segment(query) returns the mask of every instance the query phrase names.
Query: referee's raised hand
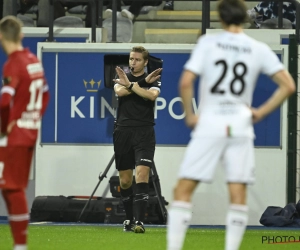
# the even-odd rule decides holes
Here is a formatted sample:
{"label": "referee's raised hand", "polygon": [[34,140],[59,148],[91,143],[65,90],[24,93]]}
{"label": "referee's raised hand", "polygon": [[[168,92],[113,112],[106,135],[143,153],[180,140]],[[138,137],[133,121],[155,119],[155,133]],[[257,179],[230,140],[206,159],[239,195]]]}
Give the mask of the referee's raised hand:
{"label": "referee's raised hand", "polygon": [[117,66],[116,68],[116,72],[119,78],[120,79],[113,79],[114,82],[119,84],[125,87],[129,87],[131,83],[130,82],[126,74],[121,68]]}
{"label": "referee's raised hand", "polygon": [[163,68],[159,68],[155,70],[148,75],[145,79],[145,81],[149,84],[150,84],[156,81],[160,78],[161,74],[160,76],[162,69]]}

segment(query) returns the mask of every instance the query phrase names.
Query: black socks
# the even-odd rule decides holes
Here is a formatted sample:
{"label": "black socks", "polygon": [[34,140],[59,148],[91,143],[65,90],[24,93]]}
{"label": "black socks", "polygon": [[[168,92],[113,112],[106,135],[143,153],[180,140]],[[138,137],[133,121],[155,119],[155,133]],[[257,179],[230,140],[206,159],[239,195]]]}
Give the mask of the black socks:
{"label": "black socks", "polygon": [[133,221],[133,191],[132,186],[127,189],[122,189],[121,187],[120,191],[121,195],[121,199],[123,203],[126,214],[126,219]]}
{"label": "black socks", "polygon": [[135,212],[136,216],[134,220],[143,222],[145,217],[146,210],[149,197],[148,192],[149,194],[149,184],[147,183],[137,183],[136,186],[136,193],[134,201],[135,205]]}

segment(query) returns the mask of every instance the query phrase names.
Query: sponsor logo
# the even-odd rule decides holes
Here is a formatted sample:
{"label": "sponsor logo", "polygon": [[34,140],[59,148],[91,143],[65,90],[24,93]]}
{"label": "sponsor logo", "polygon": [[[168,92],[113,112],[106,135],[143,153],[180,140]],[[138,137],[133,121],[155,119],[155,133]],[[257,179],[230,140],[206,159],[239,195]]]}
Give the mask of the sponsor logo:
{"label": "sponsor logo", "polygon": [[27,71],[29,75],[31,78],[31,79],[43,77],[44,75],[44,70],[41,64],[41,63],[37,62],[39,63],[28,64],[27,67]]}
{"label": "sponsor logo", "polygon": [[[116,108],[111,104],[111,100],[107,100],[104,96],[92,95],[97,93],[103,87],[101,86],[102,80],[97,81],[95,78],[86,78],[82,80],[84,84],[80,83],[80,85],[91,95],[85,95],[83,94],[79,96],[72,95],[70,98],[70,110],[71,118],[95,118],[96,114],[97,104],[99,109],[100,118],[106,118],[107,116],[111,116],[116,117]],[[168,100],[160,96],[156,100],[155,104],[154,113],[154,119],[157,119],[161,110],[167,109],[169,114],[173,119],[177,120],[181,120],[185,118],[185,113],[180,109],[178,112],[178,106],[181,106],[182,101],[181,97],[175,97],[170,100]],[[194,98],[192,101],[194,112],[198,114],[198,107]],[[83,107],[88,106],[88,109]],[[147,101],[149,99],[144,99]]]}
{"label": "sponsor logo", "polygon": [[148,200],[149,199],[149,195],[145,195],[142,199],[143,200]]}
{"label": "sponsor logo", "polygon": [[94,82],[94,79],[89,80],[91,81],[86,81],[84,78],[83,81],[85,88],[87,92],[97,92],[99,90],[101,83],[102,80],[96,82],[95,80]]}

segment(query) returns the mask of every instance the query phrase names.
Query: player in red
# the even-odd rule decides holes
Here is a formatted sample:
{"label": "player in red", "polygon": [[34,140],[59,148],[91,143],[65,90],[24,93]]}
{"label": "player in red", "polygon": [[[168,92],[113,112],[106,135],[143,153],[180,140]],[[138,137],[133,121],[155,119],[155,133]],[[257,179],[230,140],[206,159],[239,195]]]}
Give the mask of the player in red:
{"label": "player in red", "polygon": [[45,110],[49,100],[48,86],[45,79],[43,68],[37,57],[28,50],[23,48],[22,43],[21,22],[16,18],[12,16],[7,16],[0,21],[0,41],[3,49],[8,56],[7,60],[3,67],[3,85],[1,89],[0,110],[1,123],[0,146],[0,188],[7,207],[9,221],[14,241],[14,250],[27,250],[27,230],[29,217],[25,190],[27,186],[32,157],[37,138],[42,116]]}

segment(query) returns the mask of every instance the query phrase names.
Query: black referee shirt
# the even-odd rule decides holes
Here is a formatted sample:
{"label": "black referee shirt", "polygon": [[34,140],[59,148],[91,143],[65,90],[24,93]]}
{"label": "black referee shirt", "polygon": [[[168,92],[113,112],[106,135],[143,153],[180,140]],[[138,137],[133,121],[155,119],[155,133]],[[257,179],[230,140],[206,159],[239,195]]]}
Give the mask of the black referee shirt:
{"label": "black referee shirt", "polygon": [[[140,96],[133,92],[132,94],[126,96],[118,97],[119,103],[117,114],[117,126],[151,126],[155,125],[154,118],[154,110],[155,102],[144,98]],[[137,82],[143,79],[145,79],[148,74],[146,73],[140,76],[136,77],[131,74],[132,73],[127,73],[127,76],[130,82]],[[160,84],[156,80],[154,83],[150,84],[145,83],[145,86],[139,86],[145,89],[150,89],[151,87],[160,88]]]}

